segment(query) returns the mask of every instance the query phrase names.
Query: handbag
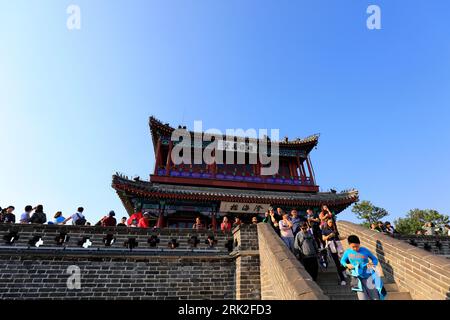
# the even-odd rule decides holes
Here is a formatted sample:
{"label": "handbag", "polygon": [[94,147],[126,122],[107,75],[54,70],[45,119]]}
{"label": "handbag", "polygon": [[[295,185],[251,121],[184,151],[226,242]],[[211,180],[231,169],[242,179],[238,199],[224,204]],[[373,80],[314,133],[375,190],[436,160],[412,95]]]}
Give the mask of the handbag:
{"label": "handbag", "polygon": [[344,253],[344,249],[342,244],[340,240],[335,240],[336,245],[338,254],[341,255]]}
{"label": "handbag", "polygon": [[330,240],[332,241],[327,241],[327,242],[326,246],[329,247],[330,251],[333,253],[335,253],[342,254],[344,251],[342,244],[340,241],[341,240]]}

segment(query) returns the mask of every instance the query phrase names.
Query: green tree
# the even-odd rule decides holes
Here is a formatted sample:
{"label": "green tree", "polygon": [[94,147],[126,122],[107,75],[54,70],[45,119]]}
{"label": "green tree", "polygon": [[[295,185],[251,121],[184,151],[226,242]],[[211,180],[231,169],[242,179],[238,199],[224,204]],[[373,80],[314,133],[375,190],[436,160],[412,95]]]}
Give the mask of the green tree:
{"label": "green tree", "polygon": [[449,223],[449,216],[443,215],[438,212],[439,211],[429,209],[425,210],[417,209],[410,210],[405,218],[400,218],[395,221],[395,226],[397,231],[403,234],[414,234],[424,226],[428,222],[432,222],[436,226],[441,226]]}
{"label": "green tree", "polygon": [[389,213],[383,208],[378,207],[373,205],[370,201],[361,201],[353,205],[352,212],[356,214],[357,218],[364,221],[362,225],[369,227],[371,223],[374,223],[389,215]]}

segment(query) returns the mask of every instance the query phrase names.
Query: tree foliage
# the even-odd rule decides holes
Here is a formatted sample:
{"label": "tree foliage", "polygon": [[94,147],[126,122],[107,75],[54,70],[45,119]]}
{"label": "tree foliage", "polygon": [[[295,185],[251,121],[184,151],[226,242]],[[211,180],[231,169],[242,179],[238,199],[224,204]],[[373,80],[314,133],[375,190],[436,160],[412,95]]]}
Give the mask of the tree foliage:
{"label": "tree foliage", "polygon": [[361,220],[364,220],[363,225],[370,226],[371,223],[375,223],[390,214],[383,208],[375,206],[369,201],[361,201],[353,205],[352,212],[356,214],[357,218]]}
{"label": "tree foliage", "polygon": [[442,226],[449,223],[449,216],[443,215],[438,212],[439,211],[429,209],[425,210],[417,209],[410,210],[405,218],[400,218],[395,221],[395,226],[397,231],[403,234],[415,234],[417,231],[422,229],[426,222],[432,222],[436,227]]}

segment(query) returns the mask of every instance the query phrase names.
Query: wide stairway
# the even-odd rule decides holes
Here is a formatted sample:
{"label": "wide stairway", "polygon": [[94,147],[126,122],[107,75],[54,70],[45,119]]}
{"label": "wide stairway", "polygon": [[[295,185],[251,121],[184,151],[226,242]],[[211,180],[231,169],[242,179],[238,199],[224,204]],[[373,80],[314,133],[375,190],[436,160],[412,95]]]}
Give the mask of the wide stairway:
{"label": "wide stairway", "polygon": [[[336,267],[330,256],[329,259],[329,264],[327,269],[320,268],[317,283],[320,286],[324,293],[326,295],[332,300],[357,300],[357,294],[351,290],[350,283],[350,278],[347,278],[347,285],[341,287],[337,272]],[[401,292],[398,287],[395,283],[385,283],[385,287],[388,293],[386,300],[412,300],[410,293],[406,292]],[[387,281],[384,278],[383,281]]]}

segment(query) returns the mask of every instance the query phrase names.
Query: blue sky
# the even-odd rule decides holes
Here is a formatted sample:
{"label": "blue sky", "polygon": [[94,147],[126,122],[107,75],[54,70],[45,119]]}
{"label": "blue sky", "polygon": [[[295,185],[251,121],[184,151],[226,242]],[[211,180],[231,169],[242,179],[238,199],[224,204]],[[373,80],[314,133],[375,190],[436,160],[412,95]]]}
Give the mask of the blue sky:
{"label": "blue sky", "polygon": [[[94,222],[113,208],[120,217],[126,213],[110,184],[114,171],[147,177],[153,169],[154,155],[148,128],[148,116],[153,115],[176,126],[182,123],[192,128],[194,120],[202,120],[205,128],[280,128],[280,136],[299,137],[321,132],[319,147],[311,155],[319,185],[325,190],[331,187],[339,189],[358,188],[361,197],[387,209],[391,214],[389,220],[402,216],[411,208],[431,208],[449,214],[450,159],[450,27],[448,23],[449,1],[317,0],[288,1],[224,0],[107,1],[97,0],[0,1],[0,178],[0,206],[15,204],[18,214],[25,205],[42,203],[48,215],[61,209],[66,216],[82,204],[89,219]],[[366,9],[370,3],[380,5],[382,13],[382,30],[368,30]],[[75,3],[81,8],[81,30],[68,31],[66,7]],[[340,218],[356,221],[348,209]]]}

